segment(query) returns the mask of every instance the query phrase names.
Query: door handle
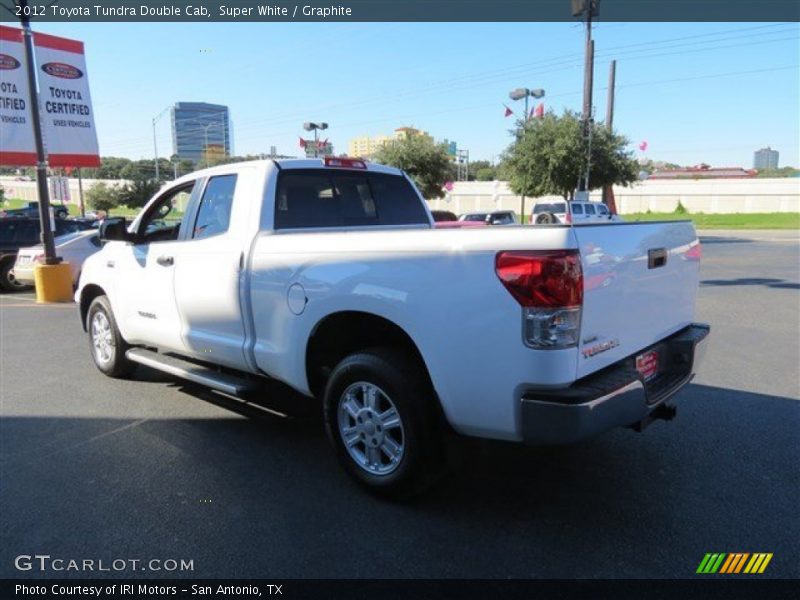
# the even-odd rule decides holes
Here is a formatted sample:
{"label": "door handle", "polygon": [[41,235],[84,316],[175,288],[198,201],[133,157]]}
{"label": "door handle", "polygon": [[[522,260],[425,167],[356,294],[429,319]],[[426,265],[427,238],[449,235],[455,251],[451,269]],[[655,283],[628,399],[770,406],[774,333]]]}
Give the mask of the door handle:
{"label": "door handle", "polygon": [[162,266],[172,266],[174,263],[174,257],[170,256],[159,256],[156,260],[157,263]]}

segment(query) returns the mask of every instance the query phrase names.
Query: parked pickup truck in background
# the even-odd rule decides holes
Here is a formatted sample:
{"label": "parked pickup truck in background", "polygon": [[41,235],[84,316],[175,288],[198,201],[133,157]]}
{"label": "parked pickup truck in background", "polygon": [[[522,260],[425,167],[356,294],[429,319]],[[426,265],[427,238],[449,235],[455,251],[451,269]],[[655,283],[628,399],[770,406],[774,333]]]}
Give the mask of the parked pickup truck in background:
{"label": "parked pickup truck in background", "polygon": [[[96,367],[111,377],[127,376],[140,363],[233,395],[257,394],[268,377],[322,402],[328,436],[344,468],[362,484],[387,494],[405,494],[427,485],[443,463],[443,438],[452,430],[464,435],[539,444],[568,444],[621,425],[640,429],[654,419],[674,415],[668,399],[693,378],[709,328],[693,322],[701,250],[691,222],[586,225],[582,227],[435,229],[425,201],[402,171],[353,159],[253,161],[216,167],[182,177],[158,192],[129,227],[120,219],[107,219],[100,228],[105,247],[85,261],[76,297]],[[168,220],[179,195],[186,209],[179,221]],[[597,274],[603,283],[588,286]]]}
{"label": "parked pickup truck in background", "polygon": [[[38,202],[29,202],[26,206],[16,209],[4,209],[2,212],[2,216],[9,217],[26,217],[39,218],[39,206]],[[53,214],[56,219],[66,219],[69,215],[68,208],[64,205],[52,204]]]}

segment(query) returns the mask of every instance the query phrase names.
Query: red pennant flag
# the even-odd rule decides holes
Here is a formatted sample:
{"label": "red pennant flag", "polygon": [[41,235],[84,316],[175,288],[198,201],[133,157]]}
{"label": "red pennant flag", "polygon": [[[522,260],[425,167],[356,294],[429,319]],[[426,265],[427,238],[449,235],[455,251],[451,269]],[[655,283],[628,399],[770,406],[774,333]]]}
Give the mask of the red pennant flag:
{"label": "red pennant flag", "polygon": [[508,107],[504,105],[505,110],[504,117],[508,117],[512,115],[513,113],[513,111]]}
{"label": "red pennant flag", "polygon": [[539,103],[539,105],[534,109],[533,114],[536,118],[543,118],[544,116],[544,105],[543,103]]}
{"label": "red pennant flag", "polygon": [[299,138],[299,147],[301,148],[305,148],[307,144],[305,139],[304,141],[303,137]]}

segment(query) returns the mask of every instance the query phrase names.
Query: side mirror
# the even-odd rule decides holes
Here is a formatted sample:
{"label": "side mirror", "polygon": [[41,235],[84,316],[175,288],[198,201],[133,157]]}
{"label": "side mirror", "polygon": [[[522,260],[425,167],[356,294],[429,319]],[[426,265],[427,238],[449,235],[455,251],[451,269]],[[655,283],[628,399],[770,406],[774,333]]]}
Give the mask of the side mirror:
{"label": "side mirror", "polygon": [[133,241],[133,235],[128,232],[126,220],[122,217],[106,218],[99,228],[99,237],[102,242],[111,241]]}

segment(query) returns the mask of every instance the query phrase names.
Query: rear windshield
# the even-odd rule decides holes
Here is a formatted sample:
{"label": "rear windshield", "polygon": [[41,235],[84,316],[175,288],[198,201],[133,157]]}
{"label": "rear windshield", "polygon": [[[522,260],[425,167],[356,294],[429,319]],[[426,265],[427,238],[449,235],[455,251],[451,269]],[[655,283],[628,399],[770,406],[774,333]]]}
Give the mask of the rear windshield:
{"label": "rear windshield", "polygon": [[402,176],[378,173],[313,169],[283,170],[279,176],[275,210],[275,229],[358,226],[430,224],[422,202],[409,182]]}
{"label": "rear windshield", "polygon": [[566,203],[542,203],[536,205],[534,209],[534,214],[547,213],[566,213]]}
{"label": "rear windshield", "polygon": [[463,216],[462,219],[464,221],[468,221],[481,222],[485,221],[488,215],[485,213],[481,213],[477,214],[468,214]]}

